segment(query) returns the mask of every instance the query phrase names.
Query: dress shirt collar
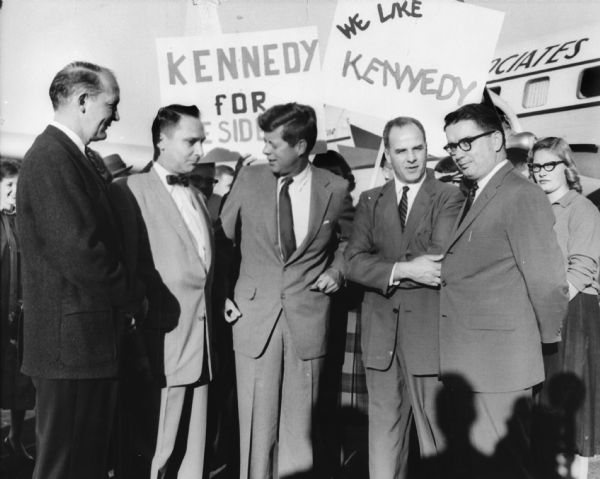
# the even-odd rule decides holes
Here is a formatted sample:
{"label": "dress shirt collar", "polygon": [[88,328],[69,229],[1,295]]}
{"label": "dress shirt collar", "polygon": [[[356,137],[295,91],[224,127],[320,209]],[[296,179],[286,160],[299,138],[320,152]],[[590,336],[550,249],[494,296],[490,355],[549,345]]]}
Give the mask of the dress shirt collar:
{"label": "dress shirt collar", "polygon": [[405,183],[398,179],[398,177],[394,174],[395,187],[398,203],[402,196],[404,186],[408,186],[409,190],[408,195],[412,198],[414,198],[420,189],[424,182],[427,174],[426,171],[420,181],[416,183]]}
{"label": "dress shirt collar", "polygon": [[475,198],[476,200],[482,191],[491,179],[508,161],[507,158],[496,165],[489,173],[476,182],[478,187],[475,194]]}
{"label": "dress shirt collar", "polygon": [[[312,166],[309,162],[306,167],[302,171],[296,175],[292,177],[293,181],[290,185],[290,189],[300,190],[304,188],[312,175]],[[278,188],[280,189],[282,185],[283,181],[285,177],[278,177]]]}
{"label": "dress shirt collar", "polygon": [[69,128],[55,120],[50,122],[50,125],[58,129],[64,133],[78,148],[85,156],[85,146],[83,142],[79,136]]}
{"label": "dress shirt collar", "polygon": [[171,185],[167,183],[167,176],[172,174],[174,174],[170,172],[159,163],[156,160],[153,164],[153,167],[157,174],[169,193],[171,193],[175,187],[181,185]]}

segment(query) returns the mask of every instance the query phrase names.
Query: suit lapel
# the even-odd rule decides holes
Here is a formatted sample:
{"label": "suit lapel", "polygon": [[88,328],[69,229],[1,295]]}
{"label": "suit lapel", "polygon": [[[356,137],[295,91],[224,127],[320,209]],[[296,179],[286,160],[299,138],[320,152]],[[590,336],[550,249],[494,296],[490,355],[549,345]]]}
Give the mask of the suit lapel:
{"label": "suit lapel", "polygon": [[474,202],[471,208],[459,226],[460,218],[464,209],[465,205],[461,208],[461,212],[458,217],[454,232],[446,250],[448,250],[482,212],[491,199],[496,195],[498,189],[501,185],[506,175],[511,171],[512,167],[510,163],[507,163],[493,176],[481,192]]}
{"label": "suit lapel", "polygon": [[308,230],[305,239],[289,257],[287,262],[293,261],[304,253],[309,245],[317,235],[321,226],[331,198],[332,193],[328,187],[329,181],[322,175],[318,168],[312,168],[311,192],[309,218]]}
{"label": "suit lapel", "polygon": [[194,240],[185,223],[173,199],[167,190],[154,169],[153,169],[144,176],[144,180],[148,185],[143,189],[149,209],[149,214],[161,216],[163,221],[171,226],[171,227],[194,252],[195,256],[203,263],[197,251]]}
{"label": "suit lapel", "polygon": [[376,224],[385,225],[385,229],[388,239],[392,247],[391,251],[398,252],[398,258],[402,247],[403,232],[402,231],[398,209],[398,200],[395,188],[395,183],[392,179],[382,187],[379,200],[376,207]]}
{"label": "suit lapel", "polygon": [[415,234],[429,207],[431,200],[431,194],[430,187],[435,180],[431,172],[427,170],[424,182],[416,196],[407,219],[407,222],[402,237],[401,247],[400,251],[403,256],[405,254],[409,244],[413,239]]}

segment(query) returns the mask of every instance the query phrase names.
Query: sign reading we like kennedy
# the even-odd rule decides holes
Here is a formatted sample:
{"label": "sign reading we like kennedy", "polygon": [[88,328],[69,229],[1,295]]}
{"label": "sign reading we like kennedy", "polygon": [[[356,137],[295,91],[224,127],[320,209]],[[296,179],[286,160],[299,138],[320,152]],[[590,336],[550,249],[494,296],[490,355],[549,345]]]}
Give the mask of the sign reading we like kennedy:
{"label": "sign reading we like kennedy", "polygon": [[205,128],[207,150],[218,147],[262,157],[263,135],[257,124],[258,115],[273,105],[294,101],[311,105],[316,110],[318,125],[324,125],[324,117],[320,86],[320,66],[317,31],[314,26],[270,31],[157,39],[157,48],[161,101],[165,105],[173,103],[194,104],[200,108]]}
{"label": "sign reading we like kennedy", "polygon": [[338,0],[322,70],[324,78],[324,99],[326,103],[389,120],[397,116],[413,116],[422,121],[427,131],[430,149],[440,154],[443,143],[443,116],[463,104],[480,101],[502,23],[503,13],[451,0],[423,0],[381,1]]}

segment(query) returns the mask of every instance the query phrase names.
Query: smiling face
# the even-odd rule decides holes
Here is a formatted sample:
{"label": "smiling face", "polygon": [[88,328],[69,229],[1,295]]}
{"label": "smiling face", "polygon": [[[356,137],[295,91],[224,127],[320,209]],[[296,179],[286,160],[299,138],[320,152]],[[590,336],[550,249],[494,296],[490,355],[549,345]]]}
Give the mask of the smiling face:
{"label": "smiling face", "polygon": [[182,115],[177,124],[164,130],[160,135],[160,140],[157,145],[160,154],[157,160],[165,169],[174,174],[181,174],[190,173],[200,161],[204,155],[203,148],[203,143],[205,139],[205,134],[203,125],[200,119],[186,115]]}
{"label": "smiling face", "polygon": [[[471,142],[471,147],[469,151],[464,151],[459,147],[457,147],[451,157],[465,177],[474,181],[478,181],[487,175],[498,163],[504,159],[499,153],[502,148],[502,135],[498,130],[491,134],[480,137]],[[447,140],[449,144],[458,143],[463,139],[478,136],[485,132],[474,120],[462,120],[447,126],[445,130]]]}
{"label": "smiling face", "polygon": [[306,141],[301,139],[293,146],[282,138],[284,125],[282,125],[270,132],[264,132],[264,144],[263,153],[266,155],[271,169],[273,173],[279,176],[292,176],[302,171],[308,162],[307,158],[303,156],[306,150]]}
{"label": "smiling face", "polygon": [[[555,165],[553,171],[547,171],[542,167],[539,172],[533,172],[533,176],[535,180],[546,194],[551,194],[560,191],[566,192],[569,188],[565,174],[566,165],[563,163]],[[562,160],[550,150],[542,149],[536,151],[533,156],[532,163],[536,165],[546,165],[550,163],[554,164]]]}
{"label": "smiling face", "polygon": [[83,138],[85,145],[90,141],[104,140],[107,136],[107,130],[113,122],[120,119],[117,108],[120,100],[120,94],[118,85],[111,75],[105,73],[100,75],[103,87],[103,91],[94,96],[86,95],[84,101],[85,110],[83,115],[82,124],[84,138]]}
{"label": "smiling face", "polygon": [[402,182],[407,184],[418,183],[423,177],[426,170],[427,146],[421,130],[415,124],[408,124],[400,127],[396,126],[392,127],[389,133],[389,146],[385,151],[387,157],[397,178]]}
{"label": "smiling face", "polygon": [[15,207],[16,199],[17,184],[18,176],[14,176],[10,177],[4,177],[0,182],[0,210],[7,211],[11,211]]}

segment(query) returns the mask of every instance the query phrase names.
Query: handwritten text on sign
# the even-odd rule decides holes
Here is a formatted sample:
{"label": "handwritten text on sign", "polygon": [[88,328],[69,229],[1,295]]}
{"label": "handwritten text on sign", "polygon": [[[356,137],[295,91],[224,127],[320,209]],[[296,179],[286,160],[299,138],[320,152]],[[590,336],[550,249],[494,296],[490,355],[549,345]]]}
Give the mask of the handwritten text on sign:
{"label": "handwritten text on sign", "polygon": [[428,126],[441,129],[443,116],[460,105],[480,100],[502,20],[502,13],[450,0],[413,0],[368,2],[348,0],[339,0],[334,18],[323,67],[325,90],[325,102],[352,110],[387,119],[400,115],[410,115],[420,119]]}
{"label": "handwritten text on sign", "polygon": [[318,117],[323,118],[322,103],[319,97],[319,78],[320,70],[317,33],[315,27],[223,35],[157,39],[157,49],[162,103],[196,104],[201,110],[207,134],[207,145],[219,146],[243,153],[250,153],[260,156],[263,146],[263,136],[256,122],[258,115],[274,104],[296,101],[309,104],[317,110]]}

